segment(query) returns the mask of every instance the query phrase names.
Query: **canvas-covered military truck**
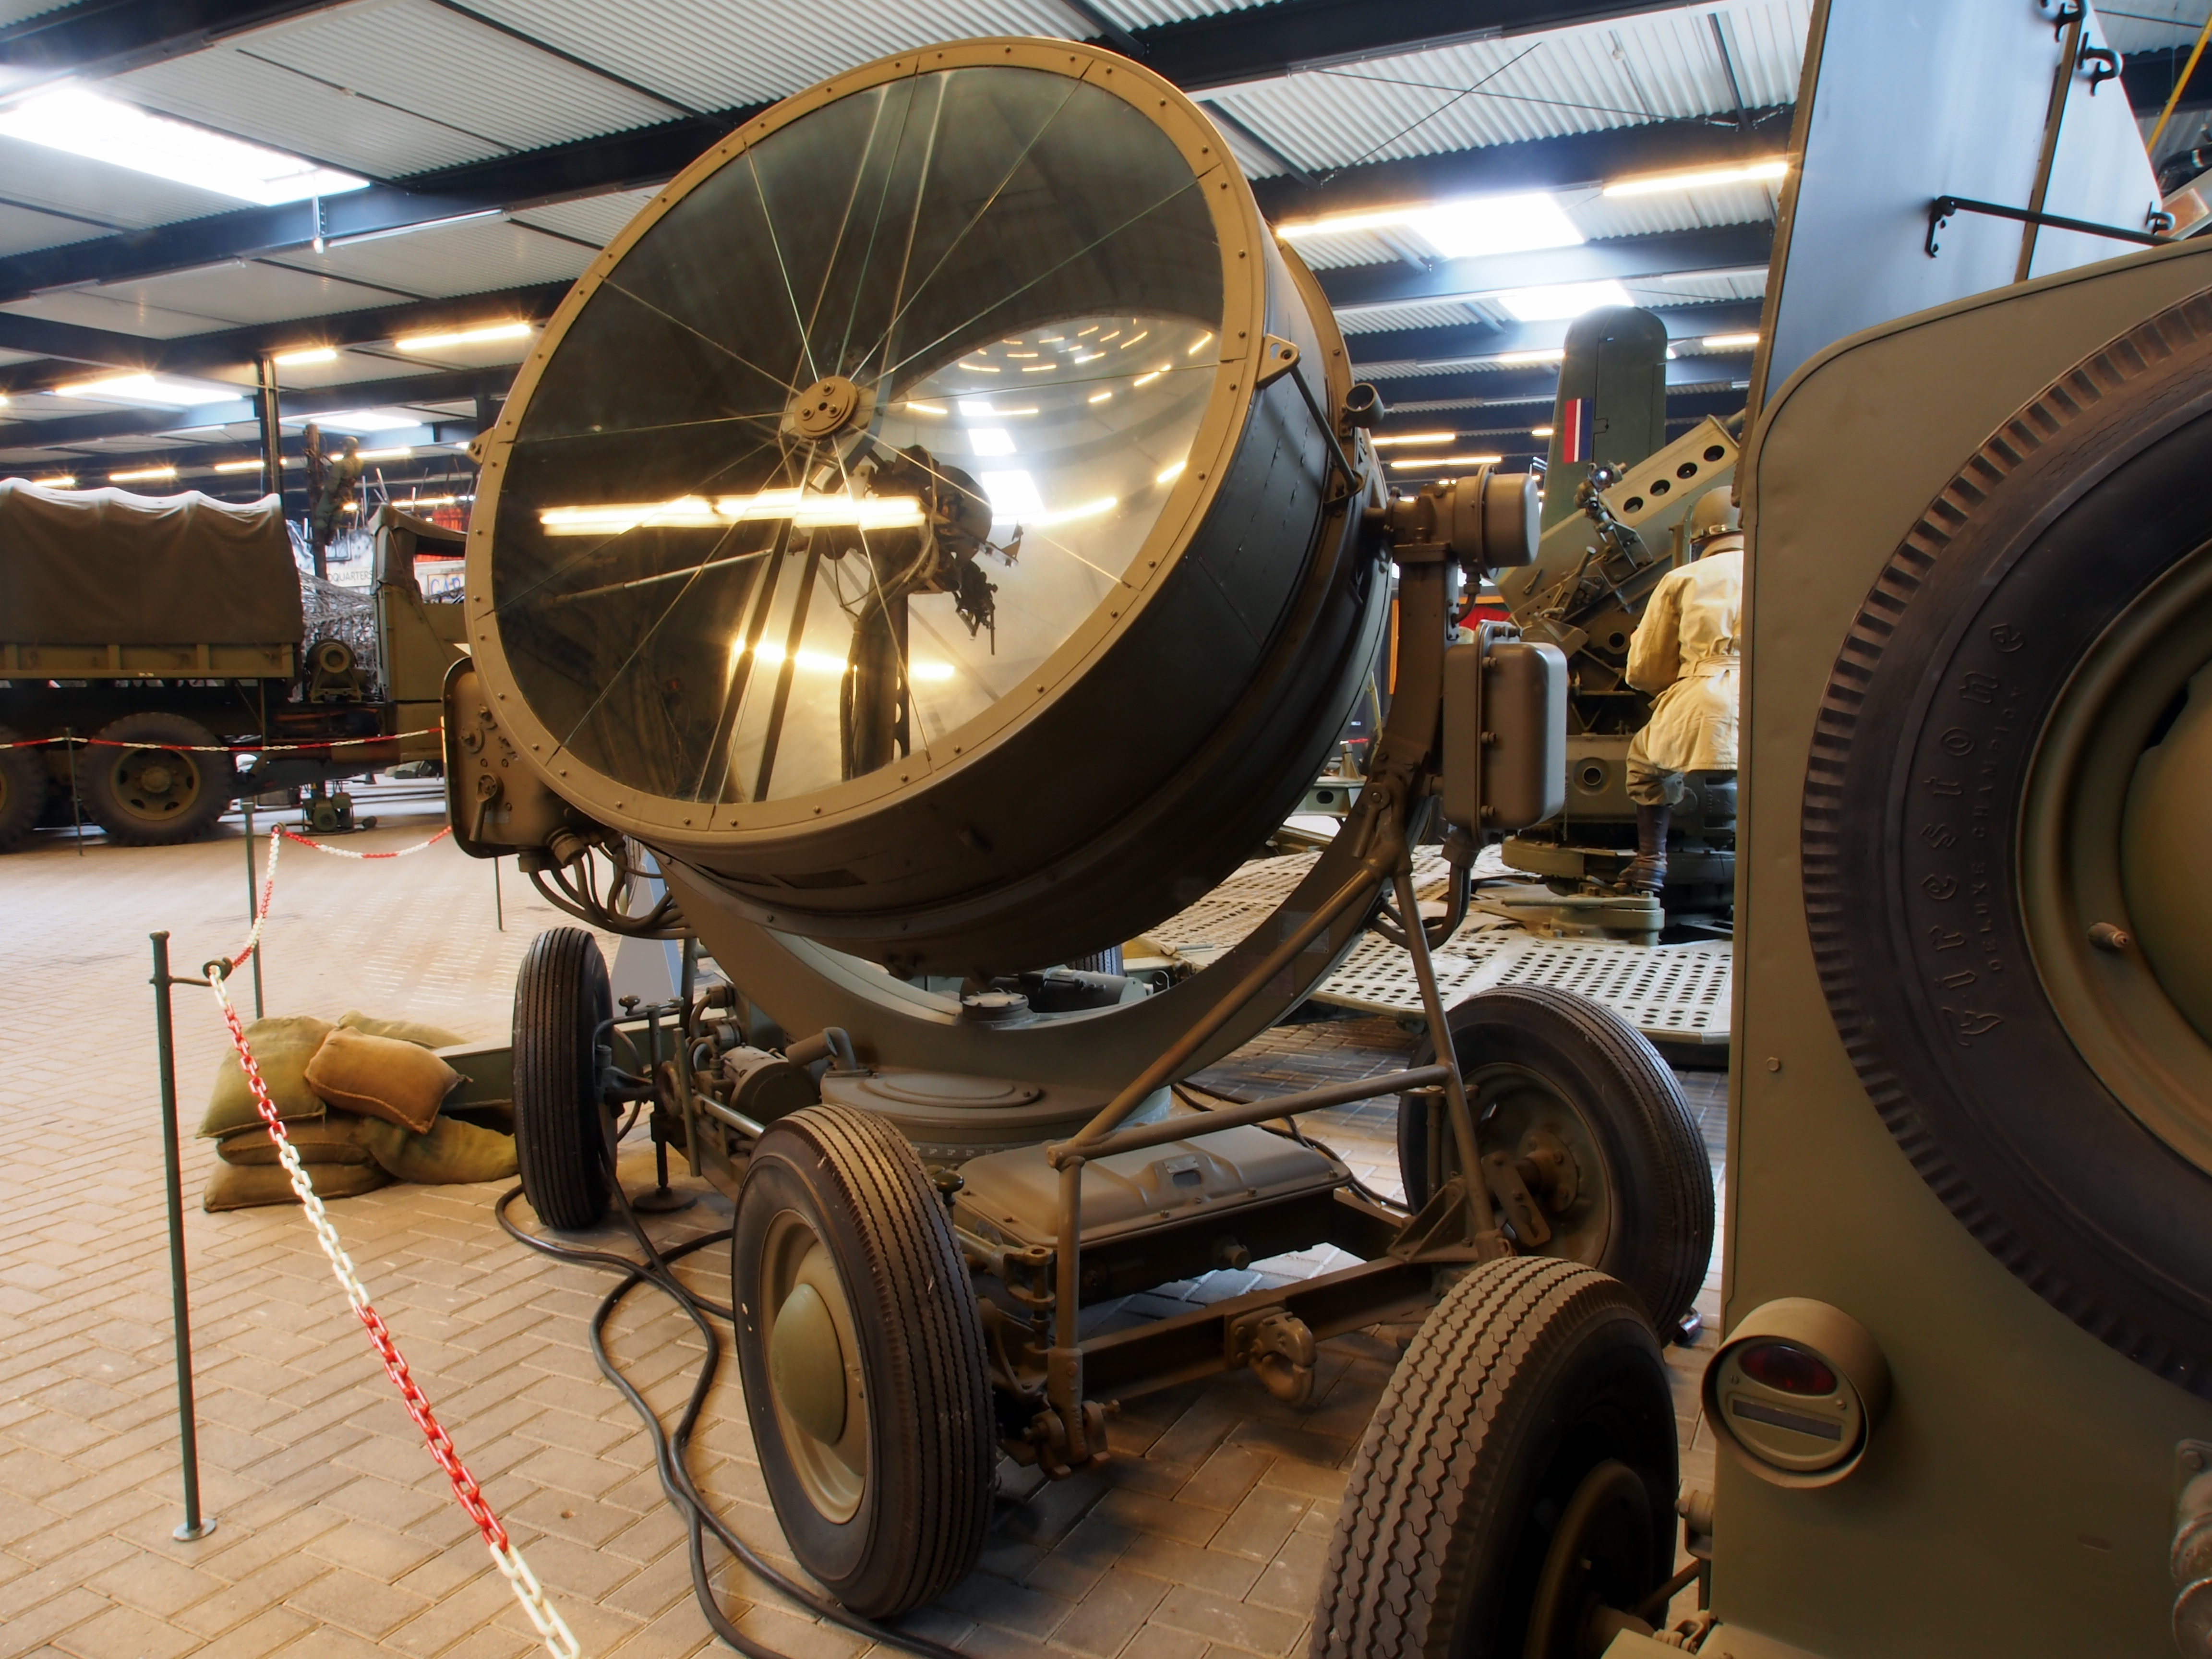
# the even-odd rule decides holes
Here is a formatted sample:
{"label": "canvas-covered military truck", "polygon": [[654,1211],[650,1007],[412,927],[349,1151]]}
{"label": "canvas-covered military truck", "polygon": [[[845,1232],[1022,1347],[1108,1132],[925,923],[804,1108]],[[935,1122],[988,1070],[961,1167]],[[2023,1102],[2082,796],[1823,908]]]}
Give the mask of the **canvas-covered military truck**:
{"label": "canvas-covered military truck", "polygon": [[425,601],[412,569],[416,557],[458,556],[459,535],[386,507],[378,518],[373,616],[354,640],[342,629],[308,626],[289,534],[274,498],[240,507],[194,493],[153,499],[118,490],[61,491],[0,479],[0,851],[15,848],[40,821],[70,821],[72,782],[82,812],[119,842],[161,845],[202,834],[240,794],[321,783],[441,754],[436,736],[394,736],[435,725],[442,674],[459,651],[461,605]]}

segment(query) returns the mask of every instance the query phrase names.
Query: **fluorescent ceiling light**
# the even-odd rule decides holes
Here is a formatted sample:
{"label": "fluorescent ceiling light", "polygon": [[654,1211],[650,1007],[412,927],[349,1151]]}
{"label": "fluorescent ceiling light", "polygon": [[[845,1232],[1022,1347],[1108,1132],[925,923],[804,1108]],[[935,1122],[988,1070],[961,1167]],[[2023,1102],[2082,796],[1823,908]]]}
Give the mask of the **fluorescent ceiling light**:
{"label": "fluorescent ceiling light", "polygon": [[201,389],[158,380],[152,374],[138,373],[107,376],[91,380],[65,384],[52,388],[53,396],[84,400],[185,407],[210,400],[209,393]]}
{"label": "fluorescent ceiling light", "polygon": [[1618,281],[1604,280],[1583,283],[1542,285],[1505,290],[1486,296],[1503,307],[1522,322],[1570,319],[1601,306],[1628,306],[1632,302],[1626,289]]}
{"label": "fluorescent ceiling light", "polygon": [[418,427],[425,423],[422,416],[398,409],[367,409],[339,411],[306,418],[324,429],[344,434],[364,436],[377,433]]}
{"label": "fluorescent ceiling light", "polygon": [[1758,180],[1776,180],[1786,176],[1788,167],[1784,158],[1774,157],[1743,164],[1628,178],[1605,185],[1602,193],[1607,196],[1632,196],[1728,185]]}
{"label": "fluorescent ceiling light", "polygon": [[1456,432],[1448,432],[1393,434],[1372,437],[1370,441],[1376,447],[1407,445],[1420,445],[1449,443],[1456,438]]}
{"label": "fluorescent ceiling light", "polygon": [[1548,348],[1502,354],[1491,360],[1498,365],[1510,367],[1553,364],[1563,362],[1565,354],[1564,348]]}
{"label": "fluorescent ceiling light", "polygon": [[240,474],[259,471],[264,463],[257,459],[216,463],[211,470],[217,474]]}
{"label": "fluorescent ceiling light", "polygon": [[1017,451],[1010,435],[1004,428],[979,427],[969,428],[968,434],[972,453],[980,457],[999,457],[1014,454]]}
{"label": "fluorescent ceiling light", "polygon": [[1092,394],[1086,399],[1087,403],[1093,404],[1100,404],[1110,400],[1114,394],[1110,389]]}
{"label": "fluorescent ceiling light", "polygon": [[1718,350],[1756,347],[1760,337],[1757,331],[1705,337],[1699,343],[1703,348],[1711,350]]}
{"label": "fluorescent ceiling light", "polygon": [[1394,470],[1425,470],[1437,467],[1491,465],[1501,464],[1503,457],[1498,454],[1478,454],[1395,459],[1389,464]]}
{"label": "fluorescent ceiling light", "polygon": [[904,407],[908,412],[933,416],[942,416],[949,411],[942,405],[909,399],[906,401]]}
{"label": "fluorescent ceiling light", "polygon": [[357,453],[356,459],[363,462],[400,459],[411,458],[414,452],[410,447],[397,447],[373,451],[362,451]]}
{"label": "fluorescent ceiling light", "polygon": [[135,105],[65,86],[0,112],[0,134],[264,206],[348,192],[366,187],[365,179],[319,166],[305,159],[147,111]]}
{"label": "fluorescent ceiling light", "polygon": [[1118,498],[1109,496],[1091,501],[1055,512],[1042,514],[1035,520],[1038,526],[1049,526],[1101,515],[1118,507]]}
{"label": "fluorescent ceiling light", "polygon": [[1529,430],[1531,437],[1548,438],[1554,435],[1555,428],[1548,425],[1533,427]]}
{"label": "fluorescent ceiling light", "polygon": [[46,488],[62,489],[74,489],[78,482],[74,475],[56,475],[29,481],[36,485]]}
{"label": "fluorescent ceiling light", "polygon": [[1171,483],[1186,470],[1187,459],[1176,462],[1156,475],[1155,483],[1163,485]]}
{"label": "fluorescent ceiling light", "polygon": [[1209,331],[1198,338],[1186,351],[1186,356],[1196,356],[1214,337],[1213,333]]}
{"label": "fluorescent ceiling light", "polygon": [[111,472],[108,476],[109,482],[115,483],[169,480],[176,477],[178,469],[173,465],[158,465]]}
{"label": "fluorescent ceiling light", "polygon": [[278,366],[291,366],[335,362],[338,355],[335,348],[325,346],[301,349],[275,355],[272,361]]}
{"label": "fluorescent ceiling light", "polygon": [[1447,258],[1475,257],[1582,245],[1587,239],[1571,220],[1556,197],[1544,191],[1458,198],[1338,216],[1279,227],[1280,234],[1291,239],[1400,226],[1416,232]]}
{"label": "fluorescent ceiling light", "polygon": [[523,320],[399,338],[392,342],[398,349],[413,354],[526,337],[534,331],[534,325]]}

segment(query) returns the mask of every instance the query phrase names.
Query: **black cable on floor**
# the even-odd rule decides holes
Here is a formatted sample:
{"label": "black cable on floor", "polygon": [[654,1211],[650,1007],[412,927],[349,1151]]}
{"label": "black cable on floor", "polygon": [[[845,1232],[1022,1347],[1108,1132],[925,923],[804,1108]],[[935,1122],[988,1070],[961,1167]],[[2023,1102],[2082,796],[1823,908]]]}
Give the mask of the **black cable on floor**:
{"label": "black cable on floor", "polygon": [[[969,1659],[957,1649],[879,1626],[783,1575],[746,1545],[710,1506],[687,1469],[688,1446],[721,1360],[721,1341],[708,1316],[735,1323],[732,1310],[698,1296],[677,1278],[670,1264],[710,1245],[729,1242],[732,1229],[724,1228],[688,1240],[664,1252],[648,1237],[617,1182],[610,1183],[616,1205],[647,1259],[552,1243],[523,1231],[508,1215],[509,1205],[524,1193],[520,1184],[498,1199],[495,1214],[505,1232],[527,1248],[558,1261],[622,1276],[602,1300],[590,1322],[591,1346],[597,1365],[640,1417],[653,1445],[656,1466],[665,1492],[687,1524],[690,1561],[696,1597],[714,1634],[747,1659],[789,1659],[740,1632],[720,1607],[707,1572],[704,1540],[708,1531],[745,1567],[782,1595],[871,1642],[930,1659]],[[617,1367],[605,1346],[605,1325],[627,1293],[645,1284],[669,1297],[691,1318],[705,1345],[705,1358],[674,1431],[665,1430],[654,1410]]]}

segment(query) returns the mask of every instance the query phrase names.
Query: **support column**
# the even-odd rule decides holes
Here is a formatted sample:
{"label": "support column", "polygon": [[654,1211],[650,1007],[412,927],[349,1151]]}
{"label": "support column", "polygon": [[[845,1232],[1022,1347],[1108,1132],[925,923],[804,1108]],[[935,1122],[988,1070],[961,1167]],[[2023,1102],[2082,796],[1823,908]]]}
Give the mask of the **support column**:
{"label": "support column", "polygon": [[282,444],[278,389],[273,358],[265,354],[258,361],[258,386],[256,403],[262,449],[262,474],[265,493],[283,496]]}

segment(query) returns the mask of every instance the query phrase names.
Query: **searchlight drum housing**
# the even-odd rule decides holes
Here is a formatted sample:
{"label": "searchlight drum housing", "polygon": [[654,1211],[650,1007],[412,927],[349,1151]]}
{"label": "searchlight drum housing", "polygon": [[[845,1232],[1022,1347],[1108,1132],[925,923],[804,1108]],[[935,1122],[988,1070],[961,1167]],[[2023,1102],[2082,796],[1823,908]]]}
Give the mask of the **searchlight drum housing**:
{"label": "searchlight drum housing", "polygon": [[[1388,611],[1387,508],[1364,436],[1339,418],[1352,389],[1342,339],[1311,276],[1270,234],[1220,134],[1174,87],[1129,61],[1081,46],[988,40],[885,58],[782,103],[701,157],[605,249],[546,327],[487,443],[468,548],[469,641],[484,704],[519,764],[589,821],[654,848],[711,945],[720,911],[915,975],[1012,973],[1110,947],[1204,894],[1279,823],[1331,746],[1371,665]],[[1498,478],[1486,508],[1430,503],[1486,548],[1524,538],[1534,483]]]}

